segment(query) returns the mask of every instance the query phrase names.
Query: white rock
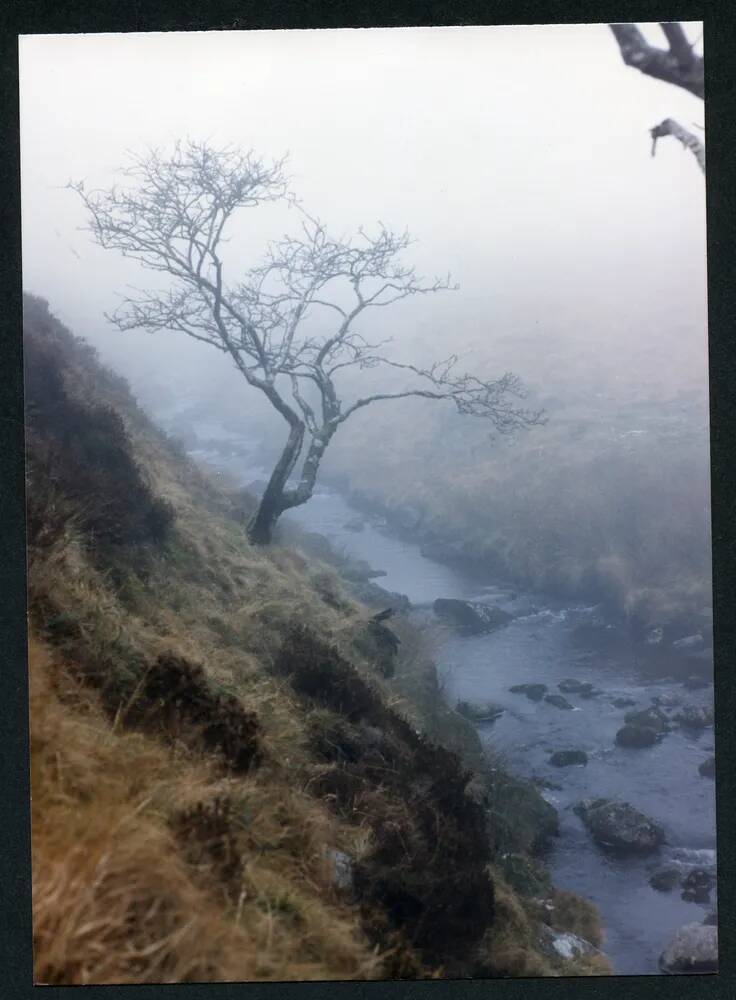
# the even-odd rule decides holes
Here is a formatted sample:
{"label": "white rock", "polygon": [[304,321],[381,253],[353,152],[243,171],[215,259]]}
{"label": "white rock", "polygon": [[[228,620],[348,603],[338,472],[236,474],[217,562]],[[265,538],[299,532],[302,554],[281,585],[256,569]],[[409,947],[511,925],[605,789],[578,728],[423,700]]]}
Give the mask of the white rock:
{"label": "white rock", "polygon": [[659,964],[663,973],[673,974],[688,973],[692,974],[713,973],[718,972],[718,933],[717,926],[693,923],[682,926],[667,945],[660,957]]}
{"label": "white rock", "polygon": [[344,890],[348,890],[352,888],[353,882],[353,863],[351,857],[344,852],[337,849],[328,849],[327,854],[329,860],[332,868],[332,877],[337,888]]}
{"label": "white rock", "polygon": [[555,955],[566,960],[570,960],[582,955],[602,954],[602,953],[589,942],[572,933],[556,931],[546,925],[540,925],[539,945],[542,952],[551,956]]}

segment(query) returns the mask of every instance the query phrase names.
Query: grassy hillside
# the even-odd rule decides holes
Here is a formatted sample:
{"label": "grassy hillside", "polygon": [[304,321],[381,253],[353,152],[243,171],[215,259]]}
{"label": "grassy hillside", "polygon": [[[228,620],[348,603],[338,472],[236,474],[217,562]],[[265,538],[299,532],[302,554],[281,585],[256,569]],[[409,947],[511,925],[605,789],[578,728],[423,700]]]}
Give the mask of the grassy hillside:
{"label": "grassy hillside", "polygon": [[565,961],[544,945],[543,922],[600,943],[600,926],[591,906],[550,886],[538,854],[554,826],[554,814],[533,789],[501,769],[486,768],[473,728],[441,704],[432,663],[407,622],[398,621],[404,653],[387,679],[369,641],[371,610],[356,603],[333,568],[293,546],[253,549],[242,530],[250,499],[215,483],[147,420],[120,378],[101,367],[92,351],[56,321],[42,300],[25,298],[34,927],[35,979],[47,983],[399,978],[605,973],[609,967],[602,956]]}
{"label": "grassy hillside", "polygon": [[[547,424],[509,436],[494,434],[490,423],[457,414],[453,407],[418,399],[379,404],[356,412],[333,439],[320,471],[321,480],[334,482],[358,504],[377,509],[435,554],[480,563],[484,570],[568,599],[605,603],[609,614],[622,617],[641,634],[657,626],[673,639],[707,628],[711,604],[711,560],[708,383],[704,316],[689,287],[671,301],[652,300],[642,314],[630,315],[589,301],[581,313],[545,314],[542,322],[507,312],[507,335],[491,335],[484,329],[473,334],[472,317],[450,328],[468,350],[462,361],[477,372],[498,375],[508,368],[522,375],[530,391],[529,406],[546,410]],[[140,375],[133,369],[150,413],[177,413],[170,425],[196,446],[198,428],[214,415],[232,431],[262,444],[261,464],[270,468],[283,444],[282,420],[232,373],[218,369],[208,384],[194,385],[181,374],[182,400],[156,371]],[[442,350],[443,332],[438,322],[414,338],[402,328],[403,361],[422,364]],[[360,371],[351,380],[346,372],[346,399],[403,386],[402,377]],[[250,406],[250,427],[244,423],[243,406]]]}
{"label": "grassy hillside", "polygon": [[[702,388],[694,387],[661,399],[633,378],[629,398],[623,398],[621,389],[596,392],[586,384],[563,386],[554,397],[539,390],[535,397],[547,410],[548,424],[509,438],[491,437],[485,425],[420,400],[403,411],[382,409],[356,420],[346,437],[335,442],[325,473],[340,476],[357,500],[393,513],[434,551],[471,558],[524,585],[579,599],[601,601],[641,630],[668,625],[682,636],[701,627],[701,611],[711,605],[708,414]],[[370,464],[355,461],[361,455],[370,455]]]}

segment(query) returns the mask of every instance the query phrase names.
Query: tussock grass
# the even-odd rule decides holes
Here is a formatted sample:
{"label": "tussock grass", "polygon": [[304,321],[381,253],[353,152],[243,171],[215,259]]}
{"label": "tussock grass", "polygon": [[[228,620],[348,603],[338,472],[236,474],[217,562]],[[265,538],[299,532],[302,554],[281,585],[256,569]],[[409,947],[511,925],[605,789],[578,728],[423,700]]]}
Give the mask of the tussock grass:
{"label": "tussock grass", "polygon": [[[34,952],[36,982],[59,984],[212,981],[272,979],[372,978],[381,964],[364,939],[356,913],[338,899],[330,883],[324,845],[341,841],[339,831],[320,803],[269,776],[268,782],[223,780],[214,762],[179,747],[167,748],[145,735],[123,731],[108,720],[94,692],[83,686],[36,639],[30,649],[31,692]],[[177,818],[225,796],[234,804],[227,820],[237,857],[228,874],[231,884],[225,892],[216,857],[193,856],[177,835]]]}
{"label": "tussock grass", "polygon": [[599,948],[603,939],[600,922],[594,907],[570,893],[556,890],[551,899],[554,910],[547,910],[537,901],[520,897],[506,882],[500,869],[492,865],[497,915],[497,920],[487,932],[478,951],[479,967],[488,975],[496,977],[557,977],[610,975],[612,970],[607,958],[602,952],[568,959],[547,954],[540,948],[539,929],[541,923],[547,923],[556,931],[573,933]]}
{"label": "tussock grass", "polygon": [[[114,420],[117,445],[129,448],[147,496],[160,499],[173,514],[167,533],[149,544],[118,545],[113,559],[103,560],[73,502],[47,491],[29,551],[34,933],[35,979],[55,984],[262,980],[409,978],[468,973],[464,950],[492,918],[495,874],[487,878],[485,810],[466,790],[468,777],[453,754],[417,731],[456,743],[466,765],[478,750],[471,727],[449,710],[439,718],[437,679],[428,654],[400,624],[405,670],[388,682],[354,642],[371,614],[352,600],[332,568],[281,545],[265,550],[249,545],[242,522],[244,498],[191,463],[137,409],[120,379],[101,368],[87,348],[53,328],[63,348],[65,390],[82,406],[115,406],[123,425]],[[501,879],[491,942],[494,960],[480,966],[502,976],[546,967],[533,948],[531,915]],[[337,886],[330,851],[347,851],[353,862],[355,897]],[[306,648],[283,642],[296,623],[315,640]],[[412,710],[411,686],[425,691]]]}
{"label": "tussock grass", "polygon": [[495,977],[520,977],[553,976],[558,973],[551,961],[539,953],[534,942],[535,923],[531,919],[520,898],[507,884],[498,870],[492,868],[494,880],[497,919],[493,927],[487,932],[479,949],[479,961],[486,974]]}
{"label": "tussock grass", "polygon": [[598,912],[594,906],[575,894],[562,890],[555,890],[551,901],[553,908],[551,915],[550,924],[554,929],[570,932],[585,939],[599,949],[603,943],[603,933]]}
{"label": "tussock grass", "polygon": [[[368,506],[389,511],[407,510],[420,522],[422,541],[444,543],[470,561],[477,560],[524,585],[576,599],[601,601],[642,627],[697,620],[700,610],[712,602],[710,575],[709,470],[707,399],[701,383],[679,397],[661,398],[652,384],[635,386],[638,375],[617,381],[616,393],[630,393],[626,405],[611,395],[590,393],[590,369],[578,384],[573,380],[549,408],[548,426],[490,442],[482,423],[469,422],[442,408],[415,402],[356,418],[345,437],[336,439],[330,450],[330,466]],[[397,420],[404,432],[395,435]]]}

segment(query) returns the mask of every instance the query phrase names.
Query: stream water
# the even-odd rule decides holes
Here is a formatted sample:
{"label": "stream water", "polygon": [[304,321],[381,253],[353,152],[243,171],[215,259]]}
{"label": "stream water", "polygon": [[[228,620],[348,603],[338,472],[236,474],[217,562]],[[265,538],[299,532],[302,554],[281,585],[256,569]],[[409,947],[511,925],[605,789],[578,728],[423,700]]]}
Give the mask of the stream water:
{"label": "stream water", "polygon": [[[658,974],[658,957],[670,937],[683,924],[702,920],[713,905],[682,901],[678,890],[666,894],[649,887],[649,874],[665,865],[712,865],[715,860],[715,806],[713,782],[699,775],[697,766],[714,752],[713,729],[697,732],[676,728],[651,749],[618,748],[613,740],[627,710],[611,704],[614,698],[628,698],[644,709],[654,696],[673,695],[686,704],[710,704],[713,688],[692,691],[682,688],[683,668],[668,670],[667,662],[628,641],[615,627],[599,620],[596,607],[568,607],[540,594],[521,593],[500,581],[483,581],[422,555],[419,545],[396,536],[380,519],[363,517],[334,490],[321,487],[309,503],[287,515],[304,529],[323,533],[336,549],[366,561],[387,574],[375,582],[409,597],[418,618],[429,616],[431,603],[438,597],[467,599],[497,605],[517,616],[509,625],[489,634],[464,637],[449,629],[440,630],[435,657],[448,700],[491,700],[506,709],[494,723],[478,725],[479,738],[513,771],[525,777],[546,779],[561,787],[542,793],[559,810],[560,832],[547,858],[554,883],[593,902],[600,911],[605,931],[604,949],[617,974]],[[615,857],[600,850],[570,807],[584,797],[614,797],[630,803],[664,826],[667,843],[657,854],[644,857]],[[509,692],[509,686],[540,681],[553,692],[565,677],[591,682],[602,694],[586,700],[568,693],[573,712]],[[247,483],[264,473],[234,453],[224,458],[222,449],[193,453]],[[557,768],[548,763],[552,750],[583,749],[590,757],[587,766]]]}

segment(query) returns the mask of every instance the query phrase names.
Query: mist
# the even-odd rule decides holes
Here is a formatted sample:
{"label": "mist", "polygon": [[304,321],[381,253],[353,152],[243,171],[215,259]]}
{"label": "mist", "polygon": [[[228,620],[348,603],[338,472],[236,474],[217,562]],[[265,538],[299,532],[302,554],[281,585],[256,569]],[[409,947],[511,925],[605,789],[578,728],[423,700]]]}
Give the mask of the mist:
{"label": "mist", "polygon": [[[625,370],[627,354],[645,337],[670,386],[695,377],[705,386],[705,296],[704,185],[691,157],[674,142],[660,142],[656,159],[650,157],[648,129],[667,116],[702,124],[702,105],[696,98],[625,67],[606,25],[50,36],[23,37],[21,44],[24,287],[47,297],[62,320],[101,348],[104,357],[131,378],[161,366],[185,379],[216,367],[217,357],[181,339],[117,334],[101,317],[128,283],[144,287],[150,276],[90,243],[81,204],[63,187],[69,179],[83,179],[89,188],[113,184],[129,150],[167,147],[183,136],[252,149],[269,158],[289,154],[287,173],[307,208],[340,234],[380,220],[417,238],[410,258],[425,275],[452,273],[461,291],[406,304],[388,319],[402,341],[417,330],[437,341],[437,351],[470,351],[502,367],[514,364],[514,348],[499,341],[538,335],[542,372],[545,354],[594,344],[596,360]],[[269,223],[245,216],[235,237],[247,266],[262,250]],[[693,329],[687,338],[673,336],[672,323],[647,324],[651,316],[676,314]],[[679,366],[668,356],[674,342]]]}
{"label": "mist", "polygon": [[[139,806],[126,790],[124,814],[169,826],[159,839],[173,865],[177,828],[188,850],[212,815],[234,862],[211,868],[215,896],[248,942],[222,937],[222,962],[200,967],[187,938],[173,965],[181,979],[387,978],[394,974],[461,978],[716,971],[714,751],[705,184],[697,159],[670,134],[652,145],[651,128],[673,118],[703,141],[703,101],[626,65],[608,24],[568,25],[26,36],[20,42],[22,206],[30,617],[38,670],[57,669],[52,647],[95,687],[120,739],[139,711],[164,753],[215,732],[249,773],[234,834],[218,790],[187,813],[162,818],[163,786],[135,763],[124,769],[156,784]],[[298,203],[283,198],[277,170],[262,185],[278,198],[234,211],[218,244],[216,220],[253,180],[222,150],[251,150],[268,164],[279,160]],[[156,192],[98,222],[93,193],[126,186],[125,166],[159,152]],[[344,955],[343,913],[385,913],[364,927],[371,960]],[[141,290],[152,290],[151,333],[105,318]],[[133,981],[140,971],[100,971],[96,941],[87,969],[53,970],[54,981]],[[195,303],[167,300],[173,243]],[[205,786],[176,763],[174,803],[193,803]],[[143,879],[122,874],[125,888],[158,884],[161,861],[142,852]],[[303,257],[290,246],[255,273],[275,240],[304,231]],[[426,964],[405,957],[385,928],[398,928]],[[370,281],[399,294],[372,309]],[[702,25],[683,24],[693,51],[702,55]],[[666,45],[661,25],[638,25],[651,45]],[[205,186],[182,211],[179,193],[187,183]],[[134,243],[142,216],[156,251]],[[348,870],[349,896],[324,859]],[[127,236],[128,256],[99,244]],[[145,270],[136,252],[170,263]],[[118,917],[124,943],[134,918]],[[334,818],[346,836],[330,846]],[[38,774],[62,775],[57,758]],[[262,863],[268,879],[245,884]],[[178,719],[189,697],[196,715]],[[702,66],[686,54],[679,70]]]}
{"label": "mist", "polygon": [[[193,431],[181,411],[185,402],[257,437],[266,466],[284,446],[285,423],[220,354],[175,332],[121,334],[103,316],[131,288],[162,287],[161,276],[99,248],[87,232],[81,200],[65,184],[83,179],[87,190],[119,183],[128,153],[168,148],[182,138],[253,150],[267,158],[286,157],[290,186],[330,231],[345,236],[379,221],[395,230],[407,229],[416,242],[405,252],[422,275],[450,275],[459,289],[410,299],[373,313],[360,328],[366,337],[391,338],[394,357],[420,365],[457,353],[465,370],[495,378],[510,369],[524,380],[533,403],[545,409],[548,425],[506,441],[490,435],[482,422],[458,418],[451,408],[411,399],[358,413],[340,432],[325,459],[323,475],[342,478],[351,488],[398,507],[427,506],[427,516],[489,550],[508,548],[516,526],[551,519],[564,541],[541,558],[541,540],[505,563],[540,585],[591,578],[590,565],[616,565],[615,582],[605,584],[629,595],[663,587],[660,557],[651,560],[659,568],[644,575],[622,567],[619,546],[608,535],[627,536],[625,564],[641,562],[642,533],[651,540],[653,524],[675,524],[684,548],[697,554],[700,603],[709,586],[705,185],[693,157],[674,140],[660,141],[654,159],[648,130],[667,116],[697,128],[702,123],[702,102],[681,90],[626,67],[607,25],[27,36],[20,41],[24,288],[47,299],[57,317],[98,348],[104,361],[128,378],[139,400],[173,431]],[[230,231],[224,258],[233,280],[261,257],[268,240],[294,229],[299,222],[288,208],[265,206],[239,215]],[[344,383],[349,396],[379,386],[372,371],[357,372]],[[559,475],[576,481],[576,499],[567,498],[563,512],[552,514],[560,498]],[[583,553],[574,554],[581,509],[589,526]],[[657,24],[641,26],[652,43],[660,43]],[[700,25],[685,27],[699,47]]]}

